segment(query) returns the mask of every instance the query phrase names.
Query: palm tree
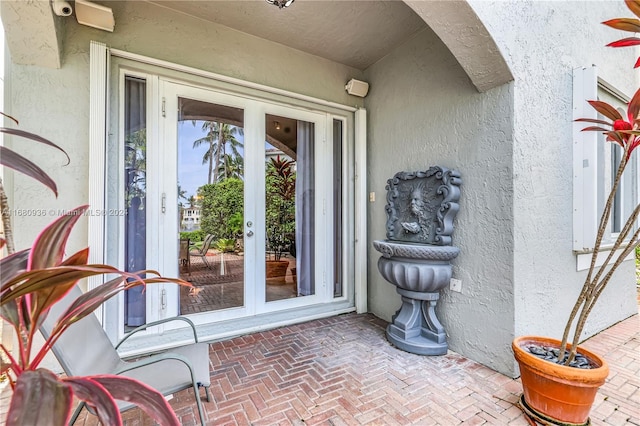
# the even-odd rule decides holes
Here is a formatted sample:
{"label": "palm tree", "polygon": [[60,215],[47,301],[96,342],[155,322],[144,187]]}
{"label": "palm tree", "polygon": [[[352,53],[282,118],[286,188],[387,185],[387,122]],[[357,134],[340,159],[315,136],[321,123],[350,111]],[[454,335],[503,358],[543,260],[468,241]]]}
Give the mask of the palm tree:
{"label": "palm tree", "polygon": [[[233,177],[237,177],[242,179],[243,173],[243,158],[238,149],[243,147],[243,143],[236,139],[235,135],[245,136],[242,128],[234,126],[224,125],[223,130],[224,143],[222,151],[221,162],[222,170],[224,178]],[[227,146],[229,147],[231,153],[227,154]]]}
{"label": "palm tree", "polygon": [[[242,135],[243,133],[242,129],[225,123],[219,123],[215,121],[203,121],[202,130],[207,132],[205,136],[193,142],[193,148],[196,148],[207,142],[209,147],[203,156],[203,164],[209,163],[208,182],[210,184],[218,181],[220,165],[224,169],[224,163],[221,164],[221,159],[225,159],[227,143],[228,143],[234,157],[240,156],[238,148],[242,147],[242,143],[236,139],[235,134]],[[192,122],[195,126],[196,121]]]}
{"label": "palm tree", "polygon": [[[218,127],[218,123],[209,121],[204,121],[202,125],[202,130],[207,132],[205,136],[193,142],[193,147],[194,149],[206,143],[208,144],[208,148],[203,157],[202,164],[209,163],[208,176],[208,184],[212,184],[212,179],[214,167],[214,156],[216,166],[219,161],[219,144],[216,142],[218,133],[217,129]],[[194,119],[193,123],[194,127],[197,123]]]}
{"label": "palm tree", "polygon": [[145,198],[146,194],[146,152],[147,144],[146,129],[142,129],[135,132],[128,134],[125,143],[125,148],[126,198],[127,206],[129,206],[132,199],[136,197]]}
{"label": "palm tree", "polygon": [[187,195],[187,191],[182,189],[180,184],[178,183],[177,191],[178,193],[178,205],[180,213],[180,223],[182,223],[184,211],[183,213],[183,207],[184,207],[183,203],[181,199],[187,200],[186,193]]}
{"label": "palm tree", "polygon": [[184,190],[182,189],[180,184],[178,184],[178,200],[182,199],[187,200],[186,193],[187,195],[187,190]]}
{"label": "palm tree", "polygon": [[244,170],[244,164],[243,157],[239,155],[235,156],[225,154],[224,158],[219,166],[219,173],[225,178],[235,178],[243,180]]}

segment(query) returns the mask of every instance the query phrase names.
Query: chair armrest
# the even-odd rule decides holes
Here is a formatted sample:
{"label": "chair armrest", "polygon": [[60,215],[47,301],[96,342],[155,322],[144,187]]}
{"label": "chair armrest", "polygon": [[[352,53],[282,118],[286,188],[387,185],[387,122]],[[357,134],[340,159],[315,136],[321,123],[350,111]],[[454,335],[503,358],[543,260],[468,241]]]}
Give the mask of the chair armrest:
{"label": "chair armrest", "polygon": [[180,316],[175,317],[167,318],[148,323],[135,328],[129,332],[119,341],[115,347],[116,351],[129,337],[138,332],[146,329],[153,326],[177,320],[187,322],[191,327],[193,332],[195,343],[199,342],[195,325],[190,319]]}
{"label": "chair armrest", "polygon": [[135,361],[127,362],[125,366],[114,371],[113,374],[118,375],[132,370],[150,365],[161,362],[167,360],[176,360],[181,362],[185,364],[188,368],[193,378],[194,372],[190,362],[186,357],[180,354],[169,352],[164,352],[148,357]]}

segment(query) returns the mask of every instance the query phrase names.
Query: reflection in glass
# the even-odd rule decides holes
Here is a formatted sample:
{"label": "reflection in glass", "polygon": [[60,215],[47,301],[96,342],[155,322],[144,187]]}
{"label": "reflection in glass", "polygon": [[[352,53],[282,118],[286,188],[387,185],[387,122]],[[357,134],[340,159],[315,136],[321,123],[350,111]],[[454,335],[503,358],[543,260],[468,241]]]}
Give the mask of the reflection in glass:
{"label": "reflection in glass", "polygon": [[343,230],[342,225],[342,145],[343,123],[341,120],[333,119],[333,170],[334,218],[333,238],[334,260],[334,277],[333,281],[334,285],[334,297],[341,297],[343,294],[343,276],[342,263],[343,255],[342,234]]}
{"label": "reflection in glass", "polygon": [[266,115],[265,170],[265,223],[266,239],[265,243],[266,255],[266,301],[272,301],[315,294],[314,271],[314,189],[314,124],[295,120],[280,116]]}
{"label": "reflection in glass", "polygon": [[180,314],[191,314],[244,306],[243,206],[244,202],[244,153],[243,110],[185,98],[179,98],[178,147],[178,205],[180,230],[178,258],[180,277],[192,283],[194,290],[190,292],[188,288],[180,288]]}
{"label": "reflection in glass", "polygon": [[[125,271],[134,272],[146,269],[146,211],[145,207],[146,195],[146,84],[145,80],[127,76],[125,80],[124,124],[125,204],[127,211],[125,226]],[[146,322],[146,305],[143,287],[136,287],[125,292],[125,325],[131,327],[139,326]]]}

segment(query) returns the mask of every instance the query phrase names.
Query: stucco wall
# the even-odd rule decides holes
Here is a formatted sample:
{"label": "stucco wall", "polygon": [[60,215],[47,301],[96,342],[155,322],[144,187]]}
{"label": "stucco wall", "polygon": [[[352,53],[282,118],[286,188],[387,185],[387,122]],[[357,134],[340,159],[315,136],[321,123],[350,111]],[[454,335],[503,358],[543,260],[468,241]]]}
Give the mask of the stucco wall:
{"label": "stucco wall", "polygon": [[[10,64],[11,91],[5,95],[8,101],[6,110],[20,120],[20,128],[40,134],[61,145],[71,155],[71,164],[63,168],[64,156],[46,148],[28,149],[29,157],[46,169],[60,187],[60,196],[57,200],[39,184],[22,176],[16,176],[12,200],[12,205],[21,209],[44,209],[41,217],[14,217],[17,248],[29,245],[42,227],[53,219],[48,210],[69,209],[87,202],[89,97],[89,41],[94,40],[104,42],[110,47],[209,71],[344,104],[356,105],[359,100],[344,92],[344,84],[351,78],[363,78],[360,71],[337,63],[192,17],[171,12],[166,9],[145,2],[110,2],[117,23],[115,33],[109,33],[79,25],[71,18],[64,21],[64,54],[61,69],[55,70]],[[81,220],[70,248],[79,249],[86,244],[86,222]],[[13,144],[16,150],[25,152],[22,141]]]}
{"label": "stucco wall", "polygon": [[[459,169],[463,178],[461,211],[457,218],[453,243],[462,249],[454,264],[454,276],[462,281],[463,293],[443,292],[438,313],[449,334],[450,348],[507,374],[516,372],[509,347],[512,336],[527,333],[558,335],[567,314],[563,306],[574,299],[585,273],[576,273],[572,242],[571,69],[596,63],[607,81],[627,93],[633,93],[632,52],[603,48],[619,34],[597,24],[607,18],[629,15],[621,2],[494,2],[475,0],[470,2],[495,39],[515,77],[515,82],[478,94],[455,58],[430,30],[423,31],[363,73],[351,68],[217,25],[141,2],[111,2],[118,26],[113,34],[81,26],[70,19],[65,21],[63,65],[60,71],[8,64],[10,83],[5,110],[21,120],[20,128],[42,134],[67,149],[73,162],[63,168],[64,156],[46,148],[29,149],[29,157],[42,164],[59,184],[61,196],[56,200],[42,185],[18,175],[13,184],[12,206],[43,213],[37,217],[14,216],[18,248],[26,247],[51,218],[50,209],[69,209],[88,201],[88,98],[89,40],[98,40],[116,48],[353,106],[358,100],[344,93],[344,82],[353,77],[366,79],[372,86],[365,105],[369,109],[368,172],[369,189],[378,195],[369,210],[369,240],[385,238],[385,181],[399,170],[419,170],[437,164]],[[589,334],[636,312],[632,261],[624,266],[589,324]],[[369,250],[369,307],[373,313],[389,320],[401,301],[393,287],[382,279],[376,270],[377,252]],[[82,248],[86,241],[86,222],[81,221],[69,250]],[[22,140],[13,146],[24,153]]]}
{"label": "stucco wall", "polygon": [[[514,201],[514,274],[516,335],[531,334],[559,336],[586,274],[576,271],[576,258],[572,250],[572,69],[597,64],[600,77],[630,96],[635,92],[637,73],[632,70],[637,52],[630,49],[615,49],[604,47],[609,42],[628,35],[598,24],[614,17],[632,16],[622,1],[580,2],[501,2],[471,1],[472,6],[495,38],[514,74],[514,143],[513,169]],[[622,266],[590,317],[585,334],[589,336],[618,321],[637,313],[634,262],[630,260]]]}
{"label": "stucco wall", "polygon": [[[369,241],[385,238],[385,181],[399,171],[425,170],[432,165],[440,165],[459,170],[463,180],[460,207],[453,239],[462,252],[454,262],[454,277],[462,280],[462,294],[444,290],[438,306],[438,314],[449,335],[450,348],[499,371],[510,373],[513,368],[509,347],[514,331],[513,292],[513,188],[511,163],[512,159],[512,87],[508,84],[481,94],[477,91],[454,57],[431,30],[427,29],[364,72],[372,87],[365,103],[369,112],[367,154],[369,191],[376,192],[376,201],[369,204]],[[400,295],[378,273],[376,265],[379,254],[373,248],[369,253],[369,310],[388,321],[400,305]]]}

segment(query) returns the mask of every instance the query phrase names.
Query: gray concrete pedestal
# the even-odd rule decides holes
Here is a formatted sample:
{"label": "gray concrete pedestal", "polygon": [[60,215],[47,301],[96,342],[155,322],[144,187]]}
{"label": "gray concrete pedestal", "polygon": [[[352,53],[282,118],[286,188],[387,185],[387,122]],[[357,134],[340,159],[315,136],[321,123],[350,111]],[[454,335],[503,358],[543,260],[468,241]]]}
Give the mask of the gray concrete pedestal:
{"label": "gray concrete pedestal", "polygon": [[445,331],[435,314],[435,307],[439,298],[439,293],[431,293],[415,292],[396,288],[397,293],[402,296],[402,306],[392,318],[392,323],[386,329],[387,338],[394,346],[411,353],[422,355],[443,355],[447,353],[448,347]]}

